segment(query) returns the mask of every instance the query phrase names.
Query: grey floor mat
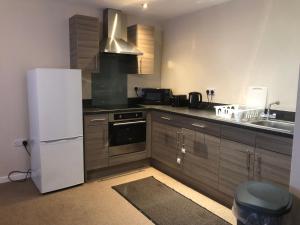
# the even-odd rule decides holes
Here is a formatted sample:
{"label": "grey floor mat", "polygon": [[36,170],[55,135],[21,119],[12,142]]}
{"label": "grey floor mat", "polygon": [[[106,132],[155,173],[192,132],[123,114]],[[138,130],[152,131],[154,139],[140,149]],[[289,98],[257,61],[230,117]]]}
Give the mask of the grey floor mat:
{"label": "grey floor mat", "polygon": [[115,190],[139,210],[154,223],[158,225],[230,225],[229,223],[179,193],[152,177],[142,179],[112,187]]}

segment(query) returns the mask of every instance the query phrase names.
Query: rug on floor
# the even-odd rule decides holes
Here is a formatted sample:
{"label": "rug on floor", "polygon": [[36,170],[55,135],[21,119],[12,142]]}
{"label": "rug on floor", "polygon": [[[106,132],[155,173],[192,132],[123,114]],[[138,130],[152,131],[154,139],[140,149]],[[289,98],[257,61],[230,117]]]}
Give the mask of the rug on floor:
{"label": "rug on floor", "polygon": [[111,187],[115,190],[153,222],[155,225],[230,225],[229,223],[196,203],[152,177],[147,177],[147,178]]}

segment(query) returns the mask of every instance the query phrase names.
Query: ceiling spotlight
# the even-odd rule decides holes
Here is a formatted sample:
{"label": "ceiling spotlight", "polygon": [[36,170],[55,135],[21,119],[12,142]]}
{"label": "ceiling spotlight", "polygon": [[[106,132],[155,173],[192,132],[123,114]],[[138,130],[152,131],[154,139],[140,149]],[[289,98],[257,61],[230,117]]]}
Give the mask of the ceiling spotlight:
{"label": "ceiling spotlight", "polygon": [[142,6],[143,11],[144,10],[148,9],[148,3],[143,3]]}

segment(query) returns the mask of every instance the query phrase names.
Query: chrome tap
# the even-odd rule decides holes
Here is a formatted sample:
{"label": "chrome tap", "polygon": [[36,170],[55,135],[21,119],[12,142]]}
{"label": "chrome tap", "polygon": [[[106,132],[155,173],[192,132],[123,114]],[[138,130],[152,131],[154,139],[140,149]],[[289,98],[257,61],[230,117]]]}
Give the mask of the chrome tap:
{"label": "chrome tap", "polygon": [[261,117],[266,119],[267,120],[272,119],[276,119],[276,113],[270,114],[271,107],[274,105],[280,105],[280,101],[277,101],[273,102],[268,105],[267,112],[265,115],[264,112],[261,116]]}

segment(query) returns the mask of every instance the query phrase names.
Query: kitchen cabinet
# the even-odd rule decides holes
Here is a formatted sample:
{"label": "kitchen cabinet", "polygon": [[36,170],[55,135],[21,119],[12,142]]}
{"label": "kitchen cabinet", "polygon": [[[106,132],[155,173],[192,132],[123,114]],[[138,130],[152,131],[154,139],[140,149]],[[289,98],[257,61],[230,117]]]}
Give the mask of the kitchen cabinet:
{"label": "kitchen cabinet", "polygon": [[265,134],[258,134],[256,138],[255,160],[254,163],[254,179],[260,181],[265,181],[273,183],[289,190],[290,177],[291,163],[292,144],[292,139],[288,138]]}
{"label": "kitchen cabinet", "polygon": [[221,142],[220,152],[219,171],[219,184],[218,186],[220,191],[224,193],[233,198],[234,192],[238,185],[249,180],[253,180],[253,172],[254,150],[254,146],[252,146],[224,139],[222,139]]}
{"label": "kitchen cabinet", "polygon": [[144,54],[140,56],[138,56],[138,67],[137,74],[143,75],[152,74],[154,73],[155,51],[154,27],[137,24],[132,26],[128,27],[127,31],[128,37],[128,41],[132,43],[137,46],[137,48]]}
{"label": "kitchen cabinet", "polygon": [[99,53],[100,31],[100,26],[99,19],[95,17],[92,17],[80,15],[75,15],[69,19],[70,48],[70,67],[73,69],[81,69],[85,72],[99,72]]}
{"label": "kitchen cabinet", "polygon": [[84,147],[85,169],[86,173],[89,171],[95,170],[107,167],[109,162],[108,145],[108,114],[100,114],[98,115],[88,115],[84,116]]}
{"label": "kitchen cabinet", "polygon": [[182,115],[156,111],[151,113],[152,121],[152,158],[161,163],[159,165],[154,161],[153,165],[190,186],[208,195],[212,198],[228,206],[232,206],[234,194],[237,187],[242,183],[247,181],[254,180],[270,182],[285,188],[289,188],[292,146],[292,138],[287,138],[276,135],[268,134],[237,127],[219,124]]}
{"label": "kitchen cabinet", "polygon": [[152,149],[151,154],[153,159],[160,161],[160,162],[165,164],[170,167],[175,168],[177,167],[177,163],[176,163],[178,151],[179,137],[180,130],[179,128],[155,121],[153,121],[152,124]]}
{"label": "kitchen cabinet", "polygon": [[215,189],[218,185],[218,178],[219,156],[220,142],[220,138],[200,132],[188,129],[182,128],[181,148],[183,153],[182,165],[183,173],[188,176],[196,180],[204,185]]}
{"label": "kitchen cabinet", "polygon": [[274,184],[282,187],[286,189],[290,188],[289,187],[290,176],[291,162],[291,158],[290,156],[274,152],[258,148],[256,148],[255,151],[254,177],[255,180],[260,181],[270,182]]}
{"label": "kitchen cabinet", "polygon": [[289,188],[289,182],[291,162],[292,139],[281,137],[274,135],[264,134],[247,130],[240,128],[236,128],[227,126],[223,126],[222,129],[220,155],[219,182],[219,191],[224,193],[233,198],[234,192],[238,185],[249,180],[255,180],[273,183],[282,187]]}

